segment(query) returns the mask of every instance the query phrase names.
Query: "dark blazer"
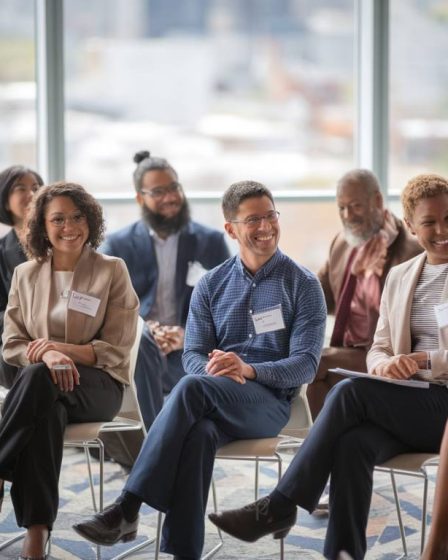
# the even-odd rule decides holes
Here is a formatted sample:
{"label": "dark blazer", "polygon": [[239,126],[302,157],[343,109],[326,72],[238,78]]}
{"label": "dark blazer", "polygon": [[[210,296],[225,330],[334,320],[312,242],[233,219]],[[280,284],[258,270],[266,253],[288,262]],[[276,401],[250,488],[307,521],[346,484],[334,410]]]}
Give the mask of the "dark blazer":
{"label": "dark blazer", "polygon": [[[122,258],[125,262],[128,268],[132,283],[140,301],[140,315],[146,320],[155,302],[157,289],[158,273],[157,259],[152,237],[146,224],[141,220],[110,235],[100,249],[103,253]],[[175,273],[176,277],[176,295],[177,325],[185,326],[193,287],[187,285],[186,280],[190,262],[199,262],[205,270],[209,270],[226,260],[231,255],[222,233],[192,221],[180,232]]]}
{"label": "dark blazer", "polygon": [[8,295],[10,290],[12,277],[15,267],[27,261],[27,259],[14,229],[13,229],[6,235],[0,239],[0,336],[3,331],[4,315],[8,300]]}

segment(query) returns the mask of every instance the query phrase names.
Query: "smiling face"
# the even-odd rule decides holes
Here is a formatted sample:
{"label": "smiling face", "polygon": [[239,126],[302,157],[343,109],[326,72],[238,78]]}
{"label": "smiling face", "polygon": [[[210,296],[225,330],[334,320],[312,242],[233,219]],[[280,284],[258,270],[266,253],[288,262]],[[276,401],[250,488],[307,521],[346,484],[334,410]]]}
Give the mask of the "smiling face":
{"label": "smiling face", "polygon": [[267,219],[263,219],[257,224],[253,225],[242,223],[249,218],[256,217],[265,216],[275,211],[274,203],[267,196],[253,197],[245,199],[239,206],[237,214],[233,219],[240,223],[226,222],[225,229],[231,238],[237,240],[240,250],[240,256],[242,261],[253,274],[270,259],[274,254],[278,245],[280,234],[280,227],[278,221],[272,222]]}
{"label": "smiling face", "polygon": [[425,250],[427,254],[427,260],[429,264],[441,264],[448,263],[448,194],[440,194],[436,196],[428,198],[422,198],[416,205],[411,219],[405,219],[407,225],[410,230],[416,237],[418,242]]}
{"label": "smiling face", "polygon": [[33,195],[41,185],[37,178],[33,173],[26,173],[15,181],[9,192],[6,208],[10,213],[13,222],[15,226],[19,226],[22,224],[31,201]]}
{"label": "smiling face", "polygon": [[83,248],[89,237],[89,229],[86,217],[77,207],[70,197],[66,196],[57,196],[50,201],[47,206],[45,212],[45,226],[47,235],[53,251],[53,259],[64,258],[67,262],[71,261],[76,262],[82,252]]}
{"label": "smiling face", "polygon": [[177,183],[177,178],[168,170],[163,170],[155,169],[146,172],[143,176],[141,183],[141,192],[137,192],[137,201],[142,206],[146,206],[149,210],[166,218],[172,218],[180,212],[184,200],[184,196],[181,186],[177,189],[172,187]]}
{"label": "smiling face", "polygon": [[377,192],[369,194],[366,185],[355,180],[342,182],[338,187],[337,194],[337,201],[340,217],[344,228],[344,232],[347,240],[351,245],[359,245],[368,240],[381,229],[384,219],[383,206],[381,194]]}

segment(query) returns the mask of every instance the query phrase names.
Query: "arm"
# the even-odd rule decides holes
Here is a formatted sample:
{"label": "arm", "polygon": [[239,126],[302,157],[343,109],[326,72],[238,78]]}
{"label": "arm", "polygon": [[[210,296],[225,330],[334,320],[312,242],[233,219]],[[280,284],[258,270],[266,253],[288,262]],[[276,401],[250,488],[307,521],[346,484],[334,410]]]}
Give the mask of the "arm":
{"label": "arm", "polygon": [[336,308],[334,297],[329,278],[329,260],[327,260],[323,267],[320,268],[317,274],[319,281],[320,281],[324,296],[328,312],[328,314],[335,314],[335,306]]}
{"label": "arm", "polygon": [[323,345],[326,317],[326,308],[321,287],[315,277],[309,277],[296,295],[295,316],[289,339],[289,355],[281,360],[261,363],[249,363],[255,371],[257,382],[275,388],[293,388],[312,381],[316,373]]}
{"label": "arm", "polygon": [[182,358],[183,367],[188,374],[206,375],[205,367],[208,361],[208,354],[216,348],[217,344],[214,323],[210,312],[210,308],[207,285],[203,277],[194,289],[192,294],[185,332],[184,351]]}

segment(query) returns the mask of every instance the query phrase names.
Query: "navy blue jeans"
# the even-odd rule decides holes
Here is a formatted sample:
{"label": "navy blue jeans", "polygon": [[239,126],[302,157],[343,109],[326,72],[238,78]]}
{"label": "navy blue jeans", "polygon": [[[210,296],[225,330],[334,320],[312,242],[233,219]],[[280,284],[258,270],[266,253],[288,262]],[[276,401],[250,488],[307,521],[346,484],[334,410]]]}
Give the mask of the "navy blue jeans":
{"label": "navy blue jeans", "polygon": [[204,541],[204,518],[216,451],[219,446],[236,439],[272,437],[277,435],[289,418],[290,404],[287,400],[279,399],[274,391],[253,381],[241,385],[227,378],[187,375],[176,385],[150,430],[124,489],[140,497],[145,503],[166,514],[163,530],[161,550],[167,553],[194,558],[200,558]]}
{"label": "navy blue jeans", "polygon": [[429,389],[417,389],[362,379],[342,381],[331,390],[322,409],[304,443],[288,468],[277,489],[297,504],[310,512],[314,510],[330,475],[330,512],[324,550],[325,557],[332,560],[336,559],[338,552],[344,550],[351,554],[355,560],[362,560],[366,551],[366,531],[372,492],[374,467],[397,454],[405,452],[438,452],[448,414],[448,390],[443,386],[431,385]]}

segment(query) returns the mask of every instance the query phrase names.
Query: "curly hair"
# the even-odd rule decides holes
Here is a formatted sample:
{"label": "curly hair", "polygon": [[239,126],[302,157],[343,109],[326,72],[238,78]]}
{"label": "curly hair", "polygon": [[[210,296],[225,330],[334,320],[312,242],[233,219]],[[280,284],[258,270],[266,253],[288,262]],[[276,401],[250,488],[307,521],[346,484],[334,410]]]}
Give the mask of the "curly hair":
{"label": "curly hair", "polygon": [[404,215],[407,220],[411,220],[413,216],[415,208],[420,200],[434,197],[441,194],[448,194],[448,180],[441,176],[436,174],[421,174],[409,180],[401,195],[401,200],[403,207]]}
{"label": "curly hair", "polygon": [[79,211],[86,216],[89,231],[89,235],[86,243],[95,249],[99,246],[104,236],[105,226],[102,208],[95,198],[80,185],[66,182],[60,182],[39,188],[31,204],[27,219],[27,228],[25,246],[25,251],[29,259],[34,259],[41,262],[51,255],[51,244],[47,236],[45,222],[45,215],[48,204],[56,198],[62,196],[70,198]]}

